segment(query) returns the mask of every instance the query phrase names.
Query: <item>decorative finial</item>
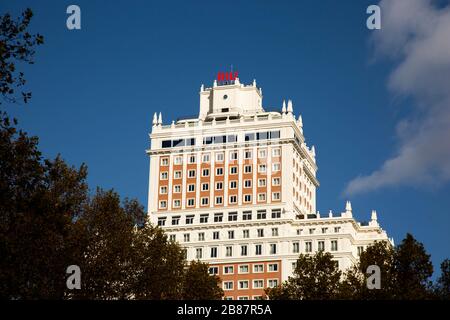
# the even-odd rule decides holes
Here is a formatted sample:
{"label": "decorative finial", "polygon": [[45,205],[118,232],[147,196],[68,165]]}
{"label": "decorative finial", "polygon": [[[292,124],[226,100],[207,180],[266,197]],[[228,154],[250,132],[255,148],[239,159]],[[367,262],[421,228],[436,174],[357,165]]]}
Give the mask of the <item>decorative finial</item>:
{"label": "decorative finial", "polygon": [[253,79],[253,84],[252,82],[253,87],[256,87],[256,79]]}
{"label": "decorative finial", "polygon": [[333,217],[333,213],[332,210],[329,210],[329,218],[332,218]]}
{"label": "decorative finial", "polygon": [[287,111],[288,113],[292,113],[293,111],[293,107],[292,102],[289,98],[287,106]]}
{"label": "decorative finial", "polygon": [[286,113],[286,104],[285,100],[283,100],[282,107],[282,113]]}
{"label": "decorative finial", "polygon": [[315,147],[314,144],[311,148],[311,153],[312,157],[315,157],[316,155]]}
{"label": "decorative finial", "polygon": [[373,221],[377,221],[377,214],[376,210],[372,210],[371,215],[371,220]]}
{"label": "decorative finial", "polygon": [[152,124],[153,126],[157,125],[157,114],[155,111],[153,118]]}
{"label": "decorative finial", "polygon": [[299,127],[303,127],[303,124],[302,117],[303,116],[299,115],[297,123]]}
{"label": "decorative finial", "polygon": [[352,209],[351,202],[349,201],[346,202],[346,208],[345,206],[346,213],[351,213],[352,211]]}
{"label": "decorative finial", "polygon": [[200,91],[203,92],[204,90],[204,84],[201,84],[201,86]]}
{"label": "decorative finial", "polygon": [[162,125],[162,115],[160,111],[158,118],[158,124],[161,125]]}

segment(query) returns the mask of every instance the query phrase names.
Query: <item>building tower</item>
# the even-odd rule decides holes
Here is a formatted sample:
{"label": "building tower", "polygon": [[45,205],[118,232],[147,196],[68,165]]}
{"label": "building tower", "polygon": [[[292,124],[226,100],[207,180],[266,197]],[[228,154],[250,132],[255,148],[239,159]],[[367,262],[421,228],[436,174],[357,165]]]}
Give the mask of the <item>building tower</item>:
{"label": "building tower", "polygon": [[278,285],[292,274],[299,253],[313,253],[320,249],[331,252],[340,269],[344,270],[356,262],[359,254],[366,246],[377,240],[390,240],[378,224],[376,212],[369,223],[358,223],[353,218],[351,204],[347,201],[344,212],[338,215],[329,214],[323,217],[316,210],[316,190],[319,185],[316,175],[317,170],[315,146],[307,146],[303,132],[303,121],[301,116],[295,117],[292,100],[284,101],[279,111],[266,111],[262,105],[262,91],[255,83],[243,85],[237,77],[234,81],[215,82],[211,88],[206,88],[202,85],[200,91],[200,108],[198,116],[174,121],[169,125],[163,125],[161,113],[154,113],[150,149],[146,151],[150,158],[148,206],[149,220],[164,229],[172,240],[178,241],[184,248],[187,260],[199,260],[210,263],[210,273],[218,275],[221,279],[226,299],[258,299],[264,297],[264,288]]}

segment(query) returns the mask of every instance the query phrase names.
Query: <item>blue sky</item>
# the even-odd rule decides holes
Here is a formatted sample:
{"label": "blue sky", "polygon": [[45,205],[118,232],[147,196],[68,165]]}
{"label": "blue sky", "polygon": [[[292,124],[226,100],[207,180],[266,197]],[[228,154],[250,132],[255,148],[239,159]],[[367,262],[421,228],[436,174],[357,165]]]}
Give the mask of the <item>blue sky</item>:
{"label": "blue sky", "polygon": [[[3,3],[0,11],[16,14],[30,6],[35,14],[31,30],[45,35],[45,44],[38,51],[35,65],[25,68],[29,87],[34,95],[29,105],[8,107],[20,119],[20,124],[28,133],[40,136],[40,147],[48,158],[60,153],[70,164],[88,163],[90,187],[115,188],[123,196],[136,197],[145,205],[147,201],[148,175],[148,161],[145,151],[149,144],[148,136],[154,111],[162,111],[166,123],[182,115],[198,114],[198,93],[201,83],[210,86],[218,71],[228,70],[231,64],[239,71],[241,82],[250,83],[255,77],[264,94],[263,106],[280,107],[283,99],[293,99],[295,115],[302,114],[307,142],[315,145],[319,169],[318,210],[339,212],[344,209],[345,200],[351,200],[356,219],[368,221],[371,209],[376,209],[382,226],[398,244],[408,231],[425,244],[437,271],[439,262],[449,256],[450,186],[445,182],[426,186],[398,184],[349,196],[343,195],[348,183],[356,177],[369,175],[395,154],[401,144],[397,137],[397,123],[414,112],[408,106],[415,103],[414,98],[392,94],[388,87],[388,79],[397,62],[386,59],[376,59],[371,40],[374,31],[366,29],[366,8],[377,1],[160,1],[30,1],[22,0]],[[82,14],[82,30],[70,32],[66,27],[66,7],[71,4],[80,5]]]}

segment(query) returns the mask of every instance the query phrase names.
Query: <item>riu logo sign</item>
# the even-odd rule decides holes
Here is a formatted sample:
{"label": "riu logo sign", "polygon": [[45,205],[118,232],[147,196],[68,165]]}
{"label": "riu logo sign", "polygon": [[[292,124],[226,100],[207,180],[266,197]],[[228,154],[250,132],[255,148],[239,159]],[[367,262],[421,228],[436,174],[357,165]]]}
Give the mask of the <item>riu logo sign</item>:
{"label": "riu logo sign", "polygon": [[237,79],[238,77],[238,73],[237,71],[235,72],[218,72],[217,77],[217,81],[233,81]]}

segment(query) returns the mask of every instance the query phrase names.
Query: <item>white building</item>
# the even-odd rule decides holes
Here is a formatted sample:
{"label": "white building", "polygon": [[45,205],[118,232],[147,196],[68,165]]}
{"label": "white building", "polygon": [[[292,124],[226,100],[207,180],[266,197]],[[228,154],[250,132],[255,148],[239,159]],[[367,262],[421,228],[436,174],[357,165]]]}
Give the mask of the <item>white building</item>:
{"label": "white building", "polygon": [[239,299],[256,299],[264,296],[264,288],[279,284],[290,276],[299,254],[324,250],[332,253],[340,268],[344,270],[356,262],[360,251],[376,240],[389,240],[386,233],[377,223],[377,214],[373,210],[369,224],[361,224],[353,218],[351,204],[347,202],[343,213],[320,215],[316,210],[316,189],[319,185],[316,175],[317,168],[315,148],[307,146],[303,133],[302,116],[295,117],[292,102],[283,101],[281,111],[265,111],[262,105],[262,91],[256,84],[244,85],[238,80],[214,83],[213,88],[200,88],[200,111],[198,117],[179,120],[163,126],[161,113],[154,115],[151,137],[151,147],[147,152],[150,158],[149,193],[148,201],[149,219],[163,228],[171,239],[178,241],[186,250],[187,260],[199,259],[210,264],[210,272],[218,274],[221,278],[226,298]]}

